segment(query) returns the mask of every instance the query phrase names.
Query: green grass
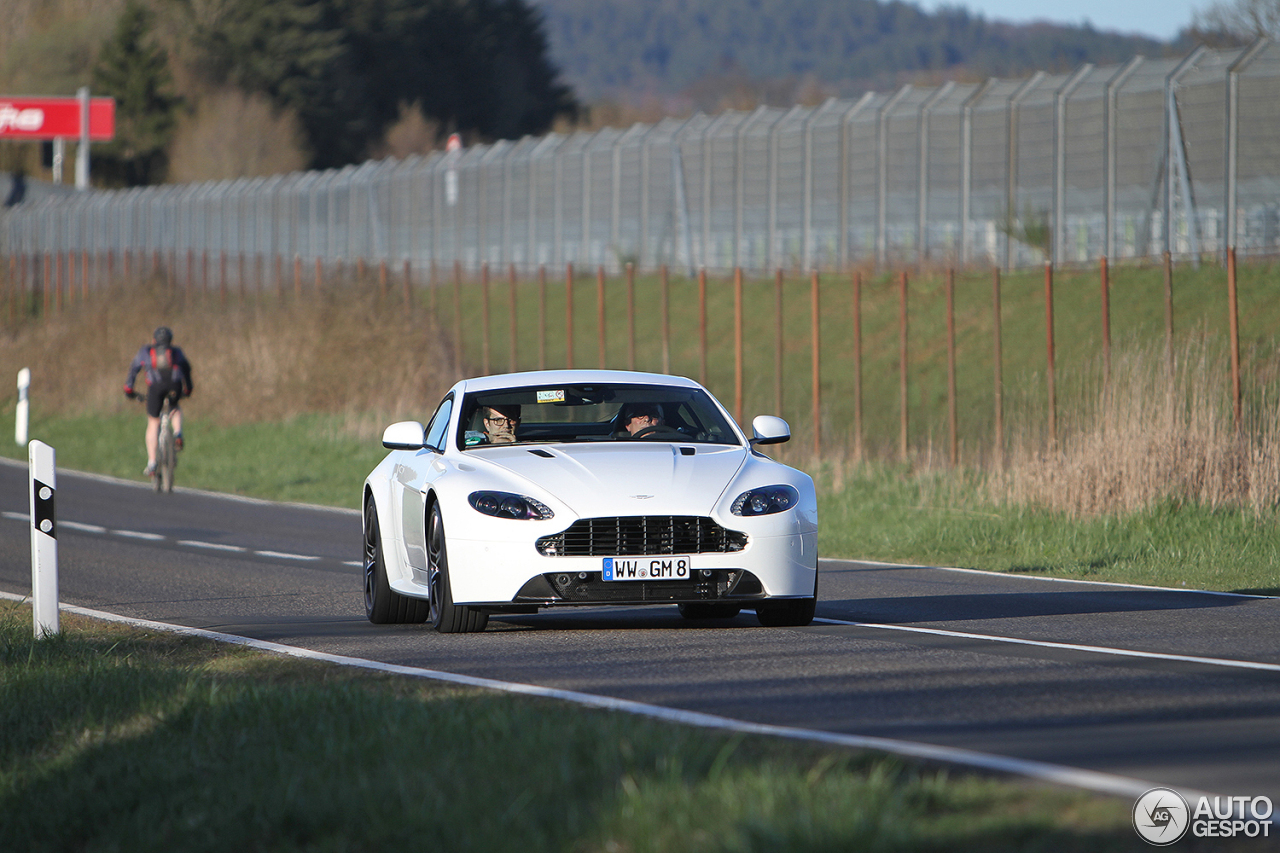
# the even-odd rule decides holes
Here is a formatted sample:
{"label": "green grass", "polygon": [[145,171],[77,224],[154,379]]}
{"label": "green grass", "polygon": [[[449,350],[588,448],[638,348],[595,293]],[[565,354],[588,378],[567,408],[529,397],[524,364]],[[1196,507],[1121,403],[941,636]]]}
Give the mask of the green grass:
{"label": "green grass", "polygon": [[[188,411],[183,433],[188,447],[181,453],[175,477],[177,485],[268,499],[358,508],[363,479],[387,453],[378,441],[361,441],[343,430],[340,418],[322,415],[304,415],[279,423],[251,423],[223,426],[204,423]],[[31,419],[29,435],[55,447],[58,468],[97,473],[145,482],[141,472],[147,463],[143,443],[144,418],[140,410],[127,413],[62,417],[37,413]],[[0,443],[0,454],[17,459],[26,459],[26,449],[7,441]],[[3,420],[8,426],[5,436],[12,434],[12,405]]]}
{"label": "green grass", "polygon": [[1079,517],[1027,506],[993,505],[972,480],[948,474],[910,476],[894,466],[865,466],[835,487],[829,475],[818,477],[828,485],[820,490],[820,554],[1102,581],[1280,595],[1280,543],[1275,516],[1168,501],[1134,514]]}
{"label": "green grass", "polygon": [[0,829],[6,849],[37,851],[413,850],[628,851],[951,851],[1099,851],[1143,849],[1129,822],[1130,803],[1107,797],[931,769],[886,756],[680,727],[620,714],[277,657],[197,639],[149,633],[69,616],[58,636],[33,641],[28,607],[0,602]]}
{"label": "green grass", "polygon": [[[820,499],[820,554],[827,558],[853,558],[953,566],[1094,580],[1280,595],[1280,540],[1275,513],[1259,517],[1241,511],[1167,502],[1133,515],[1075,518],[1045,509],[991,504],[974,480],[961,474],[912,474],[897,465],[871,464],[851,467],[837,480],[830,466],[816,472]],[[385,452],[378,441],[353,439],[336,417],[311,415],[278,424],[264,423],[221,427],[190,419],[184,430],[191,443],[183,453],[177,475],[178,485],[268,499],[358,508],[361,482]],[[58,467],[102,473],[142,482],[142,415],[136,413],[111,416],[33,417],[30,435],[56,447]],[[0,451],[11,458],[26,458],[24,449],[5,442]],[[10,411],[0,424],[6,435],[12,423]]]}

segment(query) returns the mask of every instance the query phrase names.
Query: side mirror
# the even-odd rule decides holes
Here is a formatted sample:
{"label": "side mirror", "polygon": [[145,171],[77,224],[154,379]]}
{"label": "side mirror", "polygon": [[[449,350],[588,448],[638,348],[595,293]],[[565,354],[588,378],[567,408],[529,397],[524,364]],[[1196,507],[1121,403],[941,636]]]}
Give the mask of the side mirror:
{"label": "side mirror", "polygon": [[752,425],[753,431],[752,446],[759,445],[780,444],[789,441],[790,437],[789,425],[781,417],[761,415],[754,418]]}
{"label": "side mirror", "polygon": [[399,450],[419,450],[425,446],[425,428],[422,423],[414,421],[396,422],[387,427],[383,435],[382,442],[385,448]]}

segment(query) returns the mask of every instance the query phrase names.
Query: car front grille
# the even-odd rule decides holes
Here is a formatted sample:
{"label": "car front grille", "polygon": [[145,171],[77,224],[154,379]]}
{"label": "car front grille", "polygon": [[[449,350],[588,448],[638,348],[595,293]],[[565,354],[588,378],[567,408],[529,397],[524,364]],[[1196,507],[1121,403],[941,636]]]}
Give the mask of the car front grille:
{"label": "car front grille", "polygon": [[745,533],[725,529],[711,518],[692,516],[632,516],[579,519],[563,532],[537,539],[536,549],[545,556],[636,556],[738,552],[745,548],[748,538]]}

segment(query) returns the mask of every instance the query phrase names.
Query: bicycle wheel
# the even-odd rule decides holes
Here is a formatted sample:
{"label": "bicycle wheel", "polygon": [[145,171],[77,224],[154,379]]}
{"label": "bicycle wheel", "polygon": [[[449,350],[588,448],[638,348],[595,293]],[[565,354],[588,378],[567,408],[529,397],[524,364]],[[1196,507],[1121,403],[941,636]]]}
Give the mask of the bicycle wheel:
{"label": "bicycle wheel", "polygon": [[157,476],[154,480],[156,491],[172,492],[174,481],[174,471],[176,463],[176,456],[174,434],[167,410],[162,416],[157,449]]}

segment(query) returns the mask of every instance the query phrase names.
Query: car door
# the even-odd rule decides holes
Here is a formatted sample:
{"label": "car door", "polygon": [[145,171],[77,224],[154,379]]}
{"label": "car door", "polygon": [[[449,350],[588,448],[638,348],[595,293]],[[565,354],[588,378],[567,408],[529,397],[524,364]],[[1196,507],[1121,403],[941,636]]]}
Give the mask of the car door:
{"label": "car door", "polygon": [[425,446],[395,470],[396,490],[400,492],[400,514],[402,535],[406,555],[410,568],[425,571],[427,566],[425,531],[425,496],[433,462],[439,459],[447,440],[448,426],[453,406],[453,396],[449,395],[440,404],[427,427]]}

